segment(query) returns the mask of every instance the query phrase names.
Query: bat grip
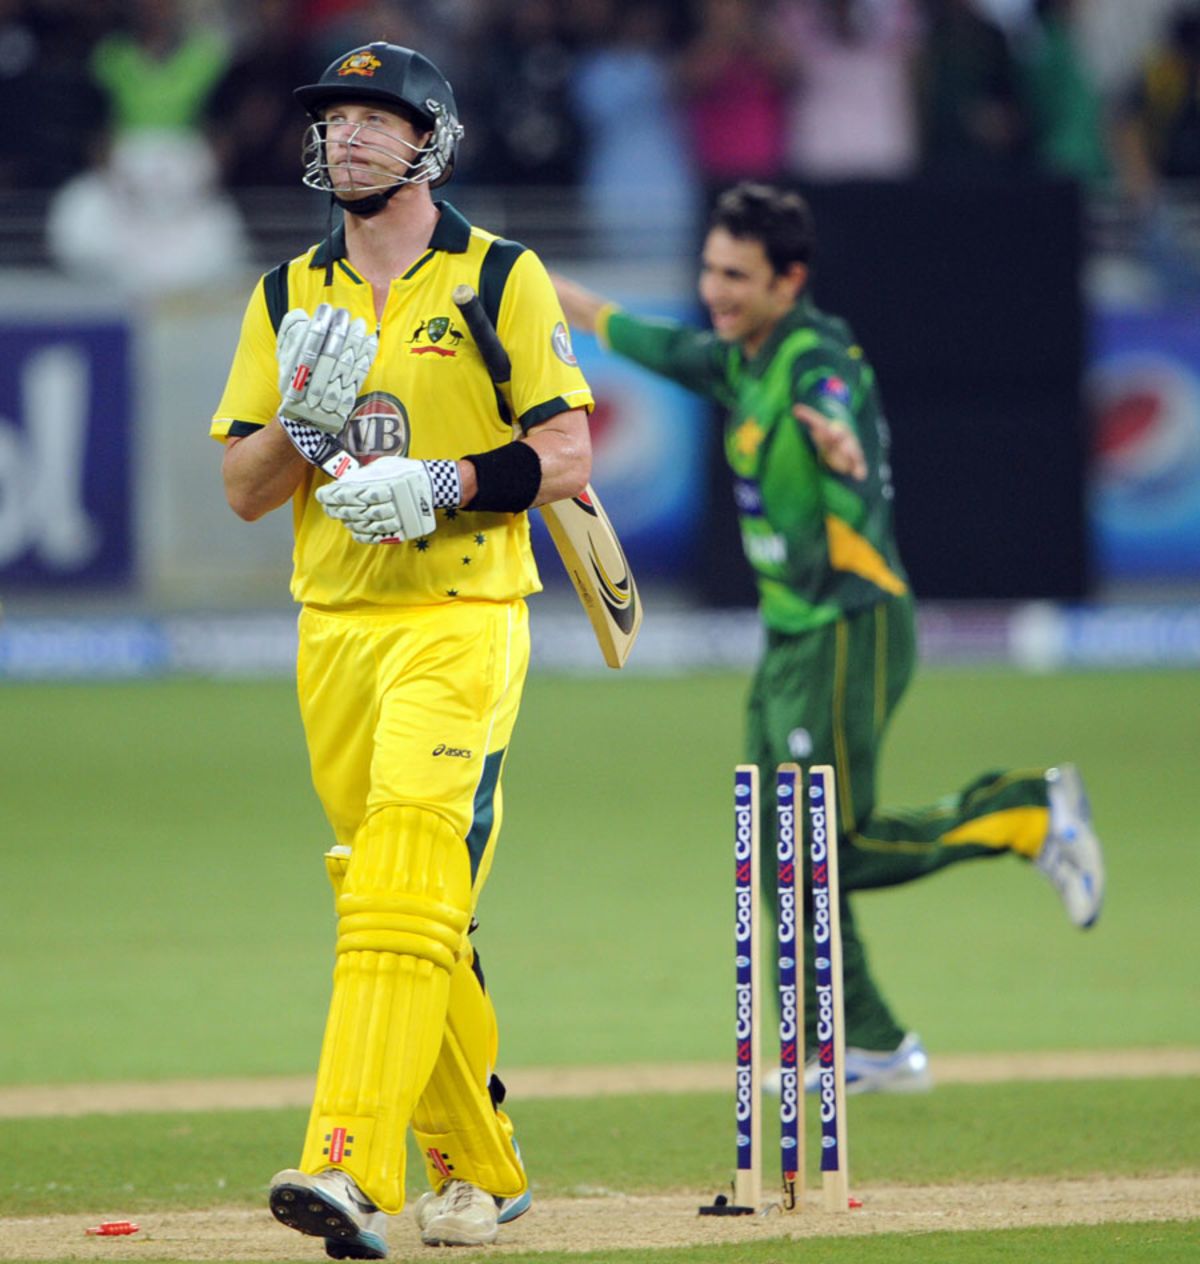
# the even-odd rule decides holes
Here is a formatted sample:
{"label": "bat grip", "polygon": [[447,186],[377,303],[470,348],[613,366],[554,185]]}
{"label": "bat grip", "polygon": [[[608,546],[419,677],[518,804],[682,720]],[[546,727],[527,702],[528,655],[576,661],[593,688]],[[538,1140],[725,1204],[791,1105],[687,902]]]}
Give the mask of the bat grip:
{"label": "bat grip", "polygon": [[510,359],[492,323],[485,312],[478,296],[470,286],[464,284],[456,287],[452,296],[463,317],[480,352],[490,377],[495,384],[501,385],[510,382],[512,372]]}

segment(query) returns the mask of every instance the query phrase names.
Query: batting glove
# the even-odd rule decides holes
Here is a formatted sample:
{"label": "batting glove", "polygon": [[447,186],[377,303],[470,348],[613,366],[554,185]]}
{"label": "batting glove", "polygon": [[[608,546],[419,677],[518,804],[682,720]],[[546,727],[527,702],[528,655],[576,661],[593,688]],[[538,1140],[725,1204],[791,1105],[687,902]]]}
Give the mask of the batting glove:
{"label": "batting glove", "polygon": [[317,489],[316,495],[328,516],[343,522],[359,543],[377,543],[387,540],[421,538],[436,529],[435,507],[452,507],[461,504],[461,491],[456,462],[449,460],[422,461],[403,457],[383,457],[346,474],[336,481]]}
{"label": "batting glove", "polygon": [[307,422],[330,434],[340,433],[352,410],[378,350],[378,338],[369,334],[363,318],[351,320],[349,311],[322,302],[311,316],[303,308],[291,309],[281,321],[277,341],[281,417]]}

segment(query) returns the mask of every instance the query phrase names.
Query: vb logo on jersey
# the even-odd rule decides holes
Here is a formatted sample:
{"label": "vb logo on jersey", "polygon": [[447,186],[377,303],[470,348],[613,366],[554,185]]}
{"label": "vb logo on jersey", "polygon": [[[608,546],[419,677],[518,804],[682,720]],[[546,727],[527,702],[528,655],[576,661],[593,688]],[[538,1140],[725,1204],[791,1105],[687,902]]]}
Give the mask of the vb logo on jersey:
{"label": "vb logo on jersey", "polygon": [[[408,341],[410,354],[419,355],[432,354],[439,357],[454,357],[457,353],[457,348],[464,335],[447,316],[437,316],[423,319],[414,330]],[[442,345],[444,339],[447,345]]]}
{"label": "vb logo on jersey", "polygon": [[342,441],[347,450],[362,463],[366,464],[382,456],[404,456],[408,454],[411,438],[411,429],[406,409],[399,399],[387,392],[375,391],[360,397],[342,432]]}

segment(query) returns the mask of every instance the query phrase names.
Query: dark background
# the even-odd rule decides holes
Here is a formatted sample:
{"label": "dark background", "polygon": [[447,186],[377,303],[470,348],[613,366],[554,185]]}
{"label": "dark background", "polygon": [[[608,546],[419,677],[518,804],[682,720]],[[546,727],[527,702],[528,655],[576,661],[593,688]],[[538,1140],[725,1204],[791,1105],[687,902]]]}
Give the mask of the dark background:
{"label": "dark background", "polygon": [[[1081,386],[1085,341],[1081,288],[1082,210],[1077,187],[1067,182],[1007,179],[993,183],[853,183],[802,188],[817,217],[817,247],[812,286],[817,304],[849,319],[877,372],[893,438],[897,532],[916,596],[943,599],[1071,599],[1086,596],[1090,587],[1084,492],[1086,441]],[[754,604],[753,583],[742,557],[721,446],[712,446],[710,521],[696,584],[703,599],[718,605]]]}

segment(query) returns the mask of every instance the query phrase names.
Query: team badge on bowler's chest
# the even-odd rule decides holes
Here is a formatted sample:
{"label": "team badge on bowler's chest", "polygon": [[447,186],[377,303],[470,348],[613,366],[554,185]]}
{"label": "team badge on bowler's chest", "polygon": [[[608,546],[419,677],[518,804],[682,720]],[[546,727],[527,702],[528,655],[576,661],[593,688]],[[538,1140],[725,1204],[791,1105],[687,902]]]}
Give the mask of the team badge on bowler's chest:
{"label": "team badge on bowler's chest", "polygon": [[435,316],[422,319],[412,332],[408,340],[410,355],[432,355],[436,357],[454,357],[457,353],[457,348],[464,335],[453,323],[449,316]]}
{"label": "team badge on bowler's chest", "polygon": [[361,397],[357,402],[342,432],[342,442],[349,452],[364,464],[383,456],[404,456],[408,454],[411,441],[411,429],[407,410],[397,397],[385,391],[372,391]]}
{"label": "team badge on bowler's chest", "polygon": [[725,443],[727,457],[732,468],[737,475],[744,477],[754,477],[758,469],[760,454],[767,432],[754,416],[748,416],[727,431]]}

